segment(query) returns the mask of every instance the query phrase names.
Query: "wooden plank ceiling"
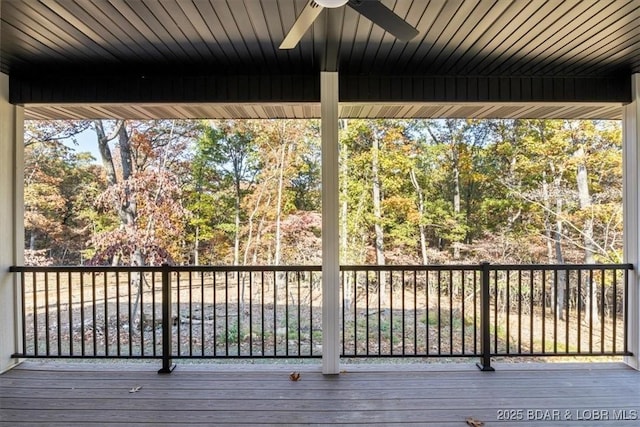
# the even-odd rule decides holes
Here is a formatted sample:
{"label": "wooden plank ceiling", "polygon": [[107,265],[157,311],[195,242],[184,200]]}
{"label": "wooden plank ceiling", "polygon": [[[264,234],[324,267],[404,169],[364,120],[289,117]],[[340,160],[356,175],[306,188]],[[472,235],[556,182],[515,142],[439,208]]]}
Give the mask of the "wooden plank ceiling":
{"label": "wooden plank ceiling", "polygon": [[[399,92],[396,97],[388,87],[368,84],[367,90],[354,92],[343,86],[341,90],[350,96],[342,98],[341,115],[348,117],[547,117],[620,118],[631,74],[640,72],[640,0],[381,0],[388,7],[420,32],[416,38],[407,42],[400,41],[350,8],[325,9],[294,50],[277,49],[308,0],[1,0],[1,34],[0,69],[11,76],[13,102],[25,104],[27,118],[118,116],[153,117],[318,117],[318,90],[311,90],[309,96],[296,100],[286,97],[279,75],[317,76],[321,70],[339,71],[345,82],[370,82],[373,76],[393,81],[408,76],[433,76],[433,85],[438,89],[438,78],[453,78],[452,94],[436,97],[426,90],[419,96]],[[175,77],[226,77],[239,75],[260,76],[271,87],[243,102],[229,90],[228,100],[217,95],[210,100],[176,90]],[[539,83],[542,96],[527,98],[516,92],[489,94],[485,101],[465,83],[455,83],[467,79],[509,79],[520,88],[522,79],[564,79],[547,90]],[[161,81],[150,90],[157,92],[130,98],[130,81],[151,76]],[[606,85],[576,84],[583,79],[601,79]],[[559,93],[556,87],[569,85],[578,89]],[[156,93],[161,90],[168,94],[164,99]],[[113,100],[102,93],[117,94]]]}

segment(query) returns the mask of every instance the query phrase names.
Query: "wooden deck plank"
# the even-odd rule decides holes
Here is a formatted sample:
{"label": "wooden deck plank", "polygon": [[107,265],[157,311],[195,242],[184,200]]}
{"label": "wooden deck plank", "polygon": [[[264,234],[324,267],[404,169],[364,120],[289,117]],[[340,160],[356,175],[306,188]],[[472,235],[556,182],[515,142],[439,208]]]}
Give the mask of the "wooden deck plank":
{"label": "wooden deck plank", "polygon": [[[182,365],[170,375],[158,375],[153,366],[126,364],[102,370],[101,365],[82,364],[76,365],[27,363],[0,376],[0,426],[71,426],[98,425],[104,426],[147,425],[159,426],[264,425],[307,425],[464,426],[466,417],[484,420],[487,426],[547,426],[588,425],[619,426],[638,425],[640,417],[640,373],[620,364],[507,364],[490,373],[479,371],[472,366],[430,367],[415,367],[412,371],[404,365],[349,366],[340,376],[322,376],[314,366],[231,365],[227,366]],[[514,422],[498,418],[499,411],[507,409],[529,411],[569,411],[575,421],[547,419]],[[637,419],[592,421],[576,420],[581,412],[605,411],[612,417],[624,414]],[[290,381],[288,375],[293,369],[302,372],[301,381]],[[141,387],[136,393],[128,392],[135,387]]]}

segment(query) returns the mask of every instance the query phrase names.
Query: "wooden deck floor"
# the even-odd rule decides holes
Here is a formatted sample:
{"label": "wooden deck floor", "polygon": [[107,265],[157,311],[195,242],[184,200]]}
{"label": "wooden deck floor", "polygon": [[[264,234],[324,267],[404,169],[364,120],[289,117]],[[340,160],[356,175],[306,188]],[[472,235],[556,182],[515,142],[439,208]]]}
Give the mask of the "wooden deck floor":
{"label": "wooden deck floor", "polygon": [[[0,426],[200,426],[304,425],[465,426],[468,417],[482,421],[488,426],[640,426],[640,373],[620,364],[495,364],[496,372],[480,372],[472,365],[348,365],[340,376],[322,376],[317,366],[229,365],[180,365],[171,375],[156,374],[157,365],[125,364],[62,364],[28,362],[0,376]],[[293,369],[301,372],[300,381],[290,381],[289,374]]]}

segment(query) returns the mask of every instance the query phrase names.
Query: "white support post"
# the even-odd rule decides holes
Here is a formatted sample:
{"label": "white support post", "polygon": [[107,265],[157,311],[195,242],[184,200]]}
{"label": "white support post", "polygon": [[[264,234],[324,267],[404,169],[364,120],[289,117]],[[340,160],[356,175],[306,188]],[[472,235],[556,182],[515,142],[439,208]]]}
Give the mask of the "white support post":
{"label": "white support post", "polygon": [[339,352],[340,332],[339,328],[340,308],[339,236],[339,199],[338,110],[338,72],[321,72],[321,128],[322,162],[322,301],[322,374],[338,374],[340,369],[339,364]]}
{"label": "white support post", "polygon": [[0,202],[0,258],[0,373],[14,366],[18,361],[10,357],[19,347],[21,336],[21,323],[20,284],[16,276],[8,271],[10,266],[23,263],[24,232],[23,219],[23,145],[24,122],[23,108],[12,105],[8,101],[9,89],[9,76],[0,72]]}
{"label": "white support post", "polygon": [[640,165],[640,74],[633,74],[632,79],[632,102],[624,107],[623,127],[623,195],[624,243],[624,262],[633,264],[634,270],[630,275],[629,292],[627,301],[629,309],[628,314],[629,318],[625,320],[628,326],[627,349],[634,354],[625,358],[626,363],[636,369],[640,370],[640,276],[639,272],[640,266],[640,175],[638,170]]}

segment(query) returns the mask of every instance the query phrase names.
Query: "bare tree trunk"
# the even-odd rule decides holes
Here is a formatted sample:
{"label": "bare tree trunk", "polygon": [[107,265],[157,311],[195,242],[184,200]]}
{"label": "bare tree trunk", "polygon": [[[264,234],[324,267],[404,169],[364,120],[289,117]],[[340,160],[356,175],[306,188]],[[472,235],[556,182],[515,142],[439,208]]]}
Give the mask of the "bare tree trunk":
{"label": "bare tree trunk", "polygon": [[[461,211],[460,185],[459,172],[458,166],[456,161],[453,172],[454,174],[454,189],[453,202],[454,212],[457,219]],[[455,260],[459,260],[461,255],[460,253],[460,249],[459,245],[455,244],[454,247],[454,253],[453,255]]]}
{"label": "bare tree trunk", "polygon": [[254,219],[260,207],[265,188],[267,183],[265,181],[265,185],[260,186],[260,191],[257,198],[253,209],[247,221],[248,227],[247,236],[246,240],[244,253],[243,258],[243,265],[247,265],[251,244],[252,244],[254,228]]}
{"label": "bare tree trunk", "polygon": [[282,150],[280,155],[279,164],[278,186],[277,193],[276,216],[276,225],[275,248],[275,259],[274,264],[279,266],[281,257],[281,231],[282,209],[282,201],[284,177],[284,173],[286,162],[291,145],[285,142],[282,146]]}
{"label": "bare tree trunk", "polygon": [[[555,214],[556,220],[555,222],[556,226],[554,234],[554,244],[557,264],[564,264],[564,260],[561,243],[563,234],[563,224],[562,219],[563,201],[560,192],[560,177],[557,177],[554,181],[556,196],[556,210]],[[554,310],[556,317],[560,320],[564,319],[563,309],[564,305],[566,281],[566,275],[564,271],[558,272],[557,287],[554,283]]]}
{"label": "bare tree trunk", "polygon": [[[372,176],[373,210],[375,221],[374,225],[375,233],[375,243],[376,259],[377,265],[385,265],[386,261],[384,251],[384,234],[382,226],[381,192],[381,188],[379,172],[379,157],[380,141],[375,135],[372,142]],[[383,271],[380,274],[379,292],[381,301],[386,301],[386,278]]]}
{"label": "bare tree trunk", "polygon": [[415,190],[418,197],[418,210],[420,221],[419,225],[420,243],[421,253],[424,266],[427,265],[429,261],[428,259],[426,237],[426,229],[422,221],[424,217],[425,208],[424,199],[424,195],[421,188],[419,183],[414,169],[411,169],[410,174],[410,178]]}
{"label": "bare tree trunk", "polygon": [[198,225],[195,230],[194,252],[194,265],[197,266],[199,265],[199,236],[200,228]]}
{"label": "bare tree trunk", "polygon": [[[134,190],[129,187],[127,182],[133,175],[132,153],[129,136],[122,120],[118,121],[111,134],[106,136],[102,120],[94,120],[94,127],[98,142],[98,147],[107,177],[108,184],[112,186],[117,185],[118,181],[109,142],[117,137],[119,146],[122,171],[122,182],[125,186],[125,200],[115,206],[116,211],[120,219],[121,227],[136,227],[137,205]],[[140,297],[143,290],[143,273],[135,273],[130,277],[137,292],[132,315],[132,319],[136,320]],[[135,266],[144,266],[144,255],[141,248],[136,248],[131,256],[130,265]],[[118,265],[120,261],[120,254],[115,254],[112,260],[113,265]],[[131,330],[137,330],[134,326],[130,325]],[[138,324],[142,328],[142,321]]]}
{"label": "bare tree trunk", "polygon": [[551,215],[552,210],[546,172],[543,171],[542,182],[543,203],[544,207],[544,216],[545,232],[547,251],[547,258],[549,263],[553,263],[554,257],[554,249],[552,236]]}
{"label": "bare tree trunk", "polygon": [[[592,204],[588,184],[588,174],[584,159],[585,154],[583,148],[579,148],[573,155],[580,160],[577,167],[577,173],[576,177],[580,206],[581,210],[586,211],[590,211]],[[582,229],[586,264],[595,264],[595,250],[593,242],[593,222],[592,215],[588,214],[586,218]],[[591,306],[591,320],[595,323],[599,323],[597,291],[597,286],[591,281],[589,281],[589,287],[591,303],[586,306]]]}
{"label": "bare tree trunk", "polygon": [[237,266],[239,263],[240,239],[240,215],[241,193],[240,184],[239,180],[236,180],[235,189],[234,213],[235,217],[234,240],[234,246],[233,265]]}

